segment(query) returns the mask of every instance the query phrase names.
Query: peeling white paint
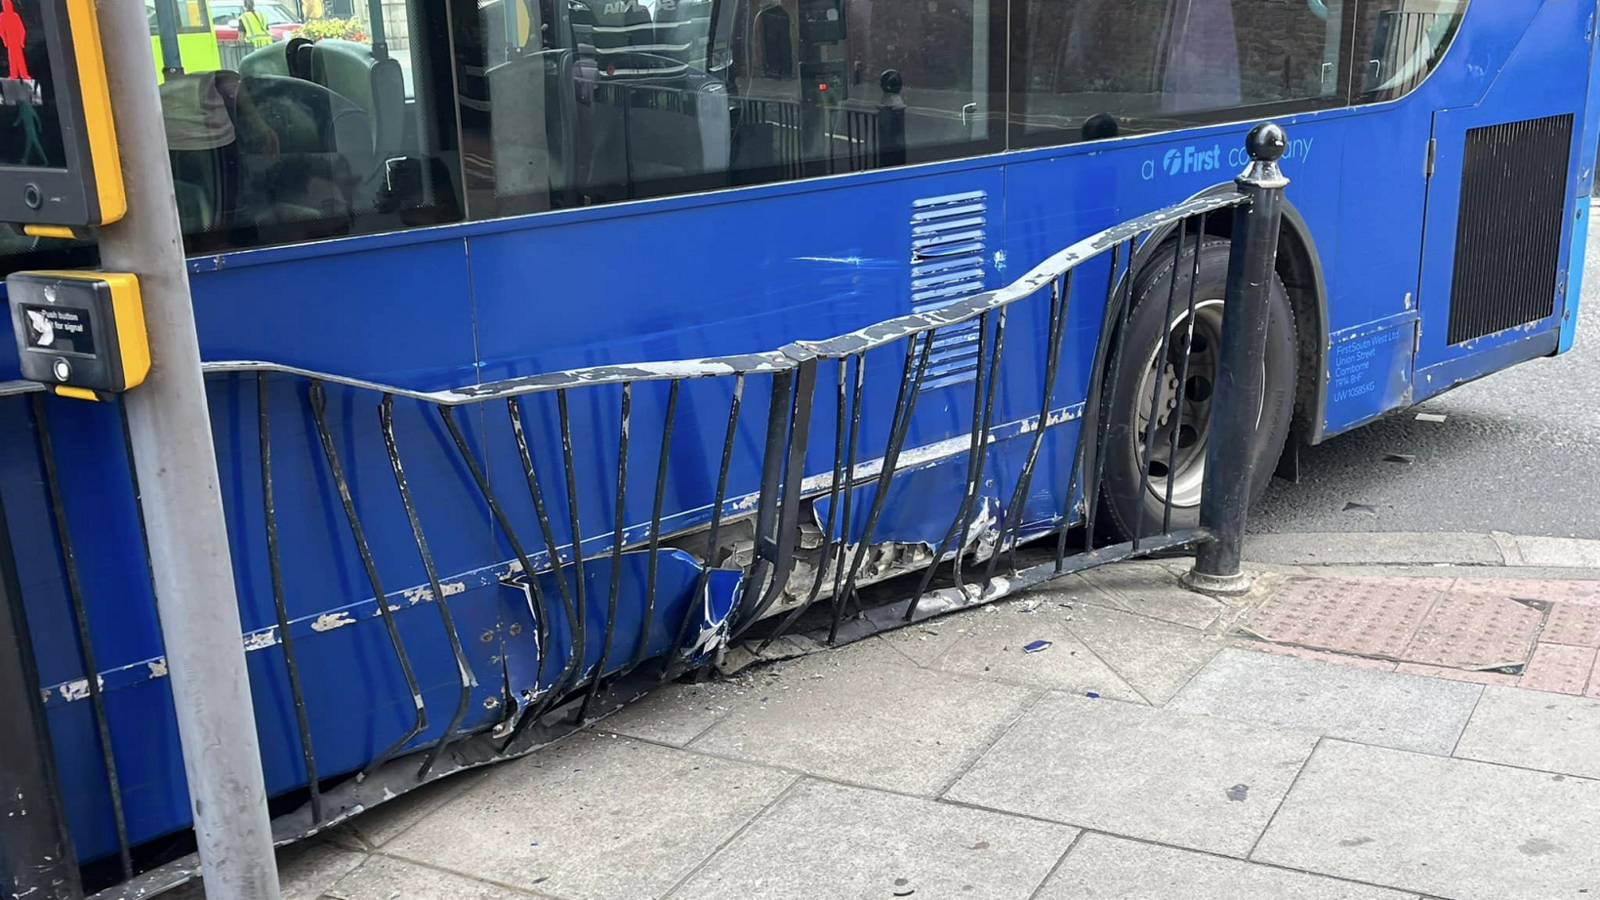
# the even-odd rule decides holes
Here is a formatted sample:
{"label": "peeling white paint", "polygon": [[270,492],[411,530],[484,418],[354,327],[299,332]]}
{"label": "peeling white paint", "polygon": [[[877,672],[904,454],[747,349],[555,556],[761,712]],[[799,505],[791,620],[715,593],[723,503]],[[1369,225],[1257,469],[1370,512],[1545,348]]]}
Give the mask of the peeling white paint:
{"label": "peeling white paint", "polygon": [[167,662],[165,658],[159,658],[146,662],[150,678],[155,679],[165,677],[169,674]]}
{"label": "peeling white paint", "polygon": [[351,613],[347,611],[337,611],[320,615],[311,625],[312,630],[319,632],[325,632],[355,624],[356,621]]}
{"label": "peeling white paint", "polygon": [[246,634],[243,639],[244,648],[247,653],[275,646],[278,642],[276,625],[263,630]]}
{"label": "peeling white paint", "polygon": [[[59,688],[62,699],[67,702],[71,702],[86,699],[90,696],[90,689],[88,680],[84,678],[62,684]],[[103,678],[97,678],[99,687],[103,689],[104,685]]]}

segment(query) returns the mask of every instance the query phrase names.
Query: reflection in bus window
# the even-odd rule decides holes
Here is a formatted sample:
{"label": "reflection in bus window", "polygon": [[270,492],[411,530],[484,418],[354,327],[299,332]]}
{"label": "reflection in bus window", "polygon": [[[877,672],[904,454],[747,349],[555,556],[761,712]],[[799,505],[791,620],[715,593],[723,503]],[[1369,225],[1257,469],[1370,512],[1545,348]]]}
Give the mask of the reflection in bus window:
{"label": "reflection in bus window", "polygon": [[487,0],[455,23],[469,212],[479,218],[679,192],[870,169],[999,149],[1000,131],[990,125],[997,109],[1000,55],[992,52],[990,0]]}
{"label": "reflection in bus window", "polygon": [[[1013,29],[1014,76],[1011,116],[1023,143],[1057,143],[1174,129],[1184,125],[1270,114],[1282,108],[1308,109],[1344,103],[1342,52],[1352,0],[1039,0],[1021,0],[1016,7],[1026,25]],[[1247,107],[1264,107],[1254,114],[1239,113]]]}
{"label": "reflection in bus window", "polygon": [[[191,251],[253,246],[402,228],[460,218],[452,168],[453,120],[431,86],[448,73],[430,54],[442,49],[442,13],[425,10],[437,4],[374,2],[377,27],[312,42],[301,37],[273,41],[242,56],[234,69],[191,65],[187,47],[182,47],[184,70],[167,76],[160,90],[180,215]],[[212,52],[195,54],[200,60],[214,59],[215,39],[207,30]]]}
{"label": "reflection in bus window", "polygon": [[1361,4],[1356,33],[1357,80],[1360,100],[1364,102],[1392,99],[1408,92],[1423,80],[1439,61],[1456,31],[1464,5],[1460,0],[1377,0]]}

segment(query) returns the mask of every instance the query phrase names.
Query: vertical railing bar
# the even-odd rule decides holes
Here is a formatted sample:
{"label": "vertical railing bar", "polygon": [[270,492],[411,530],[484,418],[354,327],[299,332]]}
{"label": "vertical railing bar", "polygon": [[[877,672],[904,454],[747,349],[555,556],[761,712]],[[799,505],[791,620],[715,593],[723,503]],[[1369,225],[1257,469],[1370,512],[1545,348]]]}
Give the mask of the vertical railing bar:
{"label": "vertical railing bar", "polygon": [[[747,599],[752,592],[765,592],[770,568],[778,553],[778,542],[775,534],[781,509],[786,440],[793,411],[794,370],[790,368],[773,373],[764,437],[754,534],[754,557],[743,581],[729,617],[731,636],[742,633]],[[758,593],[756,603],[760,603],[763,593]]]}
{"label": "vertical railing bar", "polygon": [[734,631],[734,640],[747,632],[783,594],[794,567],[796,548],[799,538],[799,516],[806,503],[803,494],[804,467],[814,401],[814,388],[819,361],[812,356],[799,363],[794,372],[793,400],[789,413],[784,478],[773,546],[776,557],[770,586],[755,608]]}
{"label": "vertical railing bar", "polygon": [[387,600],[346,479],[326,419],[326,395],[321,380],[312,380],[309,387],[309,397],[314,423],[354,541],[370,584],[379,613],[384,623],[415,707],[415,717],[412,727],[367,765],[363,771],[370,773],[379,768],[427,728],[427,713],[419,685]]}
{"label": "vertical railing bar", "polygon": [[[1126,243],[1127,251],[1121,288],[1120,323],[1114,334],[1108,369],[1110,381],[1102,389],[1099,399],[1099,405],[1103,411],[1108,396],[1114,404],[1120,377],[1120,362],[1125,345],[1132,304],[1132,283],[1134,276],[1135,238],[1130,238]],[[1089,529],[1086,537],[1088,549],[1092,550],[1094,542],[1093,524],[1100,488],[1103,483],[1105,459],[1110,437],[1109,416],[1102,416],[1097,424],[1095,463],[1091,482],[1092,498],[1088,500],[1088,511]]]}
{"label": "vertical railing bar", "polygon": [[266,548],[274,608],[300,740],[303,761],[306,768],[313,824],[320,824],[323,818],[323,806],[305,695],[286,606],[286,595],[283,582],[271,454],[269,407],[265,374],[258,372],[255,377],[258,412],[258,437]]}
{"label": "vertical railing bar", "polygon": [[1199,276],[1200,252],[1204,235],[1203,220],[1196,222],[1194,248],[1187,306],[1186,323],[1178,382],[1178,393],[1175,411],[1176,417],[1169,438],[1168,482],[1164,502],[1163,533],[1171,533],[1172,502],[1175,479],[1172,471],[1178,448],[1179,435],[1184,419],[1187,378],[1195,326],[1196,290]]}
{"label": "vertical railing bar", "polygon": [[[985,451],[980,445],[980,432],[979,423],[983,415],[986,379],[985,360],[989,358],[989,312],[985,311],[978,318],[978,340],[973,382],[971,420],[967,469],[961,501],[945,533],[937,546],[930,564],[924,568],[917,587],[903,617],[905,621],[911,621],[936,572],[967,519],[969,509],[974,500],[979,460]],[[955,585],[961,586],[958,561],[954,566]],[[956,559],[959,560],[964,546],[964,542],[957,544]]]}
{"label": "vertical railing bar", "polygon": [[74,624],[86,673],[86,683],[107,780],[124,879],[133,878],[134,871],[119,776],[91,633],[87,619],[87,611],[69,527],[42,394],[35,394],[31,398],[37,437],[58,545],[62,557]]}
{"label": "vertical railing bar", "polygon": [[[1095,443],[1103,418],[1100,410],[1104,381],[1104,360],[1100,352],[1105,348],[1104,340],[1111,337],[1116,315],[1115,293],[1123,244],[1119,243],[1112,247],[1105,303],[1096,351],[1091,360],[1089,382],[1077,451],[1074,456],[1071,475],[1067,488],[1067,511],[1062,530],[1058,533],[1055,556],[1056,570],[1061,572],[1065,554],[1066,528],[1071,519],[1071,491],[1078,477],[1089,473],[1090,449]],[[1094,542],[1093,527],[1097,497],[1091,496],[1087,482],[1079,493],[1085,508],[1085,550],[1092,550]]]}
{"label": "vertical railing bar", "polygon": [[[1004,340],[1009,307],[1001,307],[998,313],[995,330],[994,347],[989,364],[989,372],[980,435],[977,441],[979,454],[970,490],[973,500],[969,503],[961,533],[963,542],[971,532],[976,512],[976,502],[985,472],[989,439],[992,424],[1001,358],[1003,354]],[[958,550],[954,565],[954,577],[958,588],[963,585],[961,574],[962,555]],[[990,553],[997,553],[999,548],[998,542]]]}
{"label": "vertical railing bar", "polygon": [[[855,484],[854,477],[857,454],[863,392],[865,353],[852,357],[855,363],[844,471],[845,486],[842,501],[843,506],[839,528],[839,545],[834,566],[834,581],[831,599],[832,615],[828,641],[830,645],[836,641],[846,605],[843,589],[844,562],[848,554],[848,541]],[[843,381],[846,359],[841,359],[841,393]]]}
{"label": "vertical railing bar", "polygon": [[757,648],[756,655],[763,653],[774,640],[788,632],[803,613],[813,605],[819,596],[831,563],[836,568],[835,558],[843,542],[834,538],[835,525],[838,517],[840,495],[846,475],[844,471],[846,382],[848,371],[848,358],[840,358],[836,399],[834,463],[828,498],[828,516],[823,528],[824,546],[818,562],[816,576],[805,600],[794,608],[773,632]]}
{"label": "vertical railing bar", "polygon": [[[696,606],[706,594],[712,569],[716,563],[715,556],[718,540],[741,407],[746,376],[743,372],[736,374],[714,494],[710,523],[708,527],[706,558],[689,605],[689,610],[680,626],[673,647],[673,654],[681,651],[691,623],[695,622],[697,611]],[[663,665],[663,678],[671,669],[671,655]]]}
{"label": "vertical railing bar", "polygon": [[477,682],[459,635],[419,518],[403,468],[393,425],[393,394],[384,394],[379,409],[380,424],[396,485],[440,618],[457,665],[460,688],[457,707],[435,746],[430,750],[418,772],[417,780],[422,781],[450,744],[453,735],[465,716],[471,699],[471,691]]}
{"label": "vertical railing bar", "polygon": [[582,538],[569,408],[566,390],[561,388],[557,392],[558,420],[568,507],[576,590],[576,619],[572,627],[573,641],[572,653],[577,659],[573,682],[562,689],[569,690],[581,684],[585,676],[584,664],[587,656],[587,592],[583,561]]}
{"label": "vertical railing bar", "polygon": [[[540,635],[536,640],[540,654],[535,670],[535,684],[532,689],[537,692],[545,663],[544,654],[549,646],[548,615],[549,606],[544,595],[531,560],[499,502],[485,471],[468,445],[451,408],[439,403],[437,408],[462,460],[466,465],[495,522],[505,536],[528,584],[529,613]],[[523,708],[523,718],[516,722],[519,727],[526,718],[527,709]],[[515,692],[516,688],[507,683],[506,690]],[[512,704],[522,707],[513,696]],[[510,747],[509,741],[503,746]]]}
{"label": "vertical railing bar", "polygon": [[[507,409],[514,438],[536,516],[552,569],[570,633],[576,618],[572,591],[567,582],[566,566],[562,561],[552,524],[535,468],[524,429],[520,404],[516,396],[507,397]],[[532,713],[516,728],[505,746],[511,746],[524,724],[539,720],[560,697],[563,685],[569,680],[576,663],[575,656],[570,651],[561,670],[552,681],[546,695]],[[547,623],[540,622],[541,648],[548,655],[551,647],[551,633]],[[541,660],[539,670],[542,679],[545,662]]]}
{"label": "vertical railing bar", "polygon": [[616,620],[621,582],[621,571],[626,520],[626,490],[631,419],[632,383],[625,381],[621,383],[621,406],[618,445],[618,458],[611,566],[607,606],[607,616],[603,632],[601,653],[596,671],[583,702],[580,706],[577,720],[579,725],[584,723],[605,675],[616,630]]}
{"label": "vertical railing bar", "polygon": [[[1053,405],[1054,391],[1063,341],[1065,322],[1073,270],[1069,269],[1051,282],[1050,323],[1046,339],[1048,343],[1040,412],[1034,435],[1020,471],[1011,500],[1002,517],[997,542],[986,565],[984,576],[984,591],[988,591],[1002,548],[1008,549],[1010,569],[1016,570],[1016,546],[1022,523],[1023,509],[1045,436],[1049,415]],[[1009,546],[1006,541],[1007,530],[1013,531]]]}
{"label": "vertical railing bar", "polygon": [[874,497],[857,551],[853,556],[844,591],[847,596],[855,591],[857,577],[871,543],[871,538],[886,501],[887,495],[911,421],[937,333],[937,329],[926,332],[921,353],[915,355],[916,335],[909,337],[907,358],[908,368],[913,354],[917,357],[914,375],[907,381],[904,373],[891,426]]}
{"label": "vertical railing bar", "polygon": [[[1143,444],[1141,475],[1139,485],[1138,501],[1135,506],[1132,550],[1140,549],[1144,515],[1144,506],[1149,487],[1155,432],[1158,426],[1158,408],[1160,404],[1175,301],[1178,272],[1187,220],[1179,220],[1178,238],[1174,243],[1174,259],[1169,282],[1169,290],[1155,364],[1156,368]],[[1172,461],[1169,456],[1167,481],[1172,483]],[[1182,389],[1181,383],[1175,396],[1181,399]],[[1168,514],[1164,514],[1163,522],[1168,521]]]}
{"label": "vertical railing bar", "polygon": [[653,625],[658,589],[659,562],[658,557],[671,442],[681,382],[675,379],[670,382],[661,447],[657,468],[648,546],[646,602],[640,636],[629,670],[641,664],[647,654],[650,635]]}

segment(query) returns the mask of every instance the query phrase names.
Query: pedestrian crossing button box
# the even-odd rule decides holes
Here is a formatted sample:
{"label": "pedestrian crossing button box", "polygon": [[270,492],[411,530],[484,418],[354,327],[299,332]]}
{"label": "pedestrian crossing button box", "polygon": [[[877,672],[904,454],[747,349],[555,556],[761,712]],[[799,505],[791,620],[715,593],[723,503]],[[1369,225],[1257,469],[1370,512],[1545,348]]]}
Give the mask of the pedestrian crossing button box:
{"label": "pedestrian crossing button box", "polygon": [[47,385],[63,396],[97,400],[100,394],[120,393],[140,384],[149,372],[150,360],[138,280],[132,273],[36,272],[17,272],[5,278],[23,378]]}

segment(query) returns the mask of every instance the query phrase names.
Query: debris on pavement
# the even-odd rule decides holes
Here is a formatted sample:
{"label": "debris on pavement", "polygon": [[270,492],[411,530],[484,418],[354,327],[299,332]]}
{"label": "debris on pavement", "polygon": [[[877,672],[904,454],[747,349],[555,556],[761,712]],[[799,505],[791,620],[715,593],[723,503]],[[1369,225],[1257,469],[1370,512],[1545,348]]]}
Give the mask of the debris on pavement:
{"label": "debris on pavement", "polygon": [[1390,453],[1384,456],[1383,461],[1400,464],[1409,465],[1415,462],[1416,457],[1410,454]]}
{"label": "debris on pavement", "polygon": [[1447,420],[1447,416],[1443,414],[1424,412],[1418,412],[1415,416],[1416,421],[1420,421],[1434,423],[1442,423]]}
{"label": "debris on pavement", "polygon": [[1052,646],[1052,642],[1047,640],[1035,640],[1024,645],[1022,649],[1026,653],[1033,653],[1040,652]]}

